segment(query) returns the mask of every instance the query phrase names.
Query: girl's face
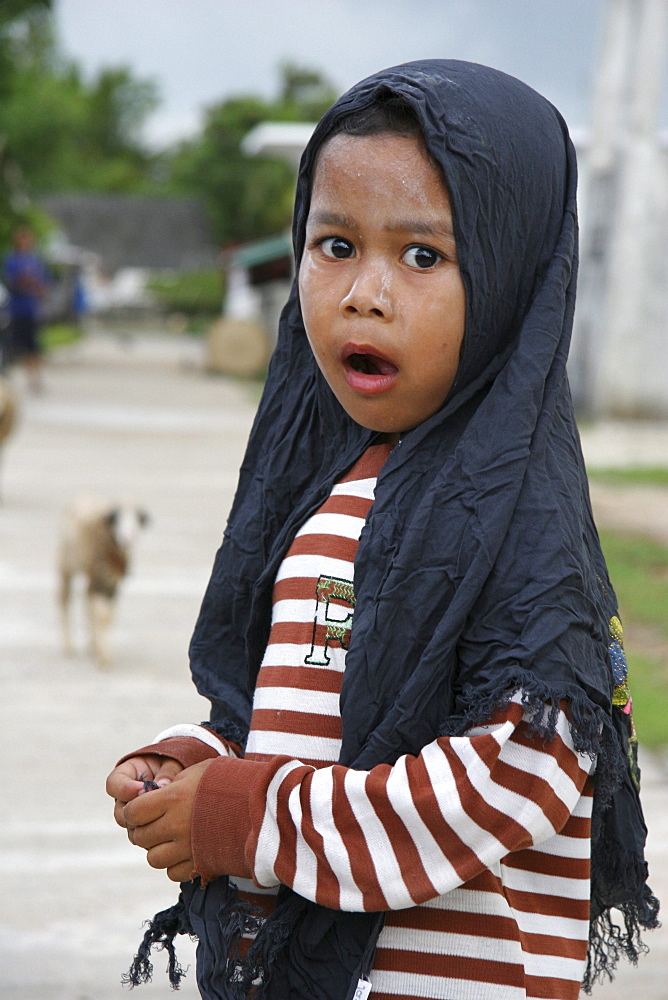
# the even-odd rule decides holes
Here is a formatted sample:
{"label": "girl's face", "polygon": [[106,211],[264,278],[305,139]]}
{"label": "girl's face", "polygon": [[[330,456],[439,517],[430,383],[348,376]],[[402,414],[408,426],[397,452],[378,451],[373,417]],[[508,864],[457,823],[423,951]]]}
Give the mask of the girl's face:
{"label": "girl's face", "polygon": [[365,137],[338,135],[328,141],[319,154],[306,229],[305,248],[299,271],[299,294],[307,336],[320,369],[343,408],[359,425],[394,437],[417,426],[441,407],[455,379],[465,327],[465,292],[459,271],[449,198],[440,173],[414,137],[386,133]]}

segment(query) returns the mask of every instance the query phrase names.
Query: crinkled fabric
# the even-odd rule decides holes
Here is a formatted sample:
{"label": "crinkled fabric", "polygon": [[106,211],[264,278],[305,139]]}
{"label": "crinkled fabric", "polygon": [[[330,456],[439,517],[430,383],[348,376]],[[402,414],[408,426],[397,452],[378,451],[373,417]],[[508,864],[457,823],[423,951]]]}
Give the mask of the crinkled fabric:
{"label": "crinkled fabric", "polygon": [[[466,327],[458,378],[440,410],[402,438],[382,469],[355,563],[356,606],[341,698],[342,764],[363,770],[419,751],[440,735],[462,733],[522,687],[545,736],[543,704],[567,699],[577,749],[598,756],[595,797],[592,960],[586,985],[615,964],[615,933],[606,929],[610,908],[621,905],[627,924],[620,950],[637,958],[639,926],[655,926],[657,905],[645,884],[644,826],[635,783],[628,778],[628,721],[613,707],[608,625],[618,609],[595,529],[566,372],[575,298],[577,263],[576,161],[565,123],[555,108],[523,83],[489,68],[457,61],[428,60],[391,68],[356,85],[325,114],[304,153],[297,186],[293,234],[297,264],[302,252],[315,158],[341,117],[392,94],[402,98],[413,108],[449,191],[466,302]],[[212,724],[238,743],[247,736],[254,685],[269,633],[273,576],[296,530],[327,496],[336,481],[377,437],[348,418],[321,376],[307,342],[295,287],[281,317],[279,339],[240,475],[238,490],[191,645],[191,667],[198,691],[212,702]],[[341,997],[369,967],[382,917],[326,911],[284,889],[274,916],[260,930],[247,967],[209,987],[206,998],[252,994],[273,1000]],[[604,859],[620,855],[629,862],[611,878]],[[205,888],[212,897],[229,891],[223,878]],[[220,968],[221,957],[200,955],[201,962]],[[322,954],[332,975],[322,976]]]}

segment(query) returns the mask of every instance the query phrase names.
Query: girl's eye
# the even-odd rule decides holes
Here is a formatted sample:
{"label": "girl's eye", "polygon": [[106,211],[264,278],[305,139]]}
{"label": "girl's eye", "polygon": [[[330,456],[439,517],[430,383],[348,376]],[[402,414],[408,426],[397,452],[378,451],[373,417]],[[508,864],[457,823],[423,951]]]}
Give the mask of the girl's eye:
{"label": "girl's eye", "polygon": [[420,269],[428,269],[433,267],[443,258],[437,251],[427,246],[414,246],[408,248],[403,255],[403,259],[409,266]]}
{"label": "girl's eye", "polygon": [[348,241],[339,237],[330,237],[323,240],[320,244],[320,246],[325,256],[340,259],[345,259],[354,255],[354,246]]}

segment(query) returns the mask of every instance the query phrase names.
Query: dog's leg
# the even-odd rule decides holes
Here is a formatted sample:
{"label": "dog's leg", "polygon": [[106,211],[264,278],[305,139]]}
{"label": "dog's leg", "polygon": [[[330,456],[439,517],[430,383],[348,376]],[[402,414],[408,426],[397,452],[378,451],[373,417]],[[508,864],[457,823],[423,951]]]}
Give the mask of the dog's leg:
{"label": "dog's leg", "polygon": [[60,609],[61,623],[62,647],[65,655],[73,655],[73,646],[71,634],[70,619],[70,606],[72,583],[72,575],[65,570],[61,570],[60,575],[60,583],[58,599]]}
{"label": "dog's leg", "polygon": [[113,616],[114,604],[113,598],[101,593],[89,592],[88,599],[89,616],[91,635],[91,650],[94,657],[101,667],[106,668],[111,667],[112,661],[108,638],[109,631]]}

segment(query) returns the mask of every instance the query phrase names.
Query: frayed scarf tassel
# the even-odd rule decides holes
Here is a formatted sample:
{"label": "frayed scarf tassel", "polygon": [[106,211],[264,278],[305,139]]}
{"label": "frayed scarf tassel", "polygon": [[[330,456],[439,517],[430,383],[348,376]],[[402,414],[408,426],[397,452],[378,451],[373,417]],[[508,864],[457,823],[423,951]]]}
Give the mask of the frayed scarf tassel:
{"label": "frayed scarf tassel", "polygon": [[556,737],[558,719],[562,700],[567,702],[570,726],[576,750],[593,758],[604,756],[614,772],[613,783],[619,783],[618,774],[624,769],[623,755],[612,752],[613,760],[608,760],[614,740],[608,738],[605,731],[610,725],[605,712],[593,704],[587,696],[571,687],[558,690],[537,679],[530,671],[517,670],[504,677],[501,683],[490,689],[478,691],[468,686],[461,692],[468,708],[460,715],[450,717],[438,733],[442,736],[457,736],[465,734],[469,729],[484,724],[498,711],[507,708],[514,694],[522,691],[522,705],[527,713],[529,729],[546,742]]}
{"label": "frayed scarf tassel", "polygon": [[[385,913],[332,911],[312,903],[283,886],[279,891],[279,905],[265,921],[260,932],[252,944],[235,980],[242,992],[236,996],[258,1000],[289,996],[336,997],[340,1000],[352,1000],[360,977],[367,977],[372,965],[379,934],[385,922]],[[301,940],[306,949],[305,954],[312,954],[313,946],[320,941],[325,949],[312,972],[299,962],[296,980],[292,974],[295,970],[291,964],[290,945],[293,937]],[[327,986],[322,979],[323,969],[329,967]]]}
{"label": "frayed scarf tassel", "polygon": [[622,904],[617,911],[623,918],[623,927],[612,920],[612,910],[606,910],[591,922],[586,971],[582,984],[583,991],[589,996],[596,982],[612,981],[619,961],[623,957],[636,966],[640,956],[648,952],[650,948],[641,940],[641,930],[650,930],[659,927],[658,913],[660,904],[648,886],[644,886],[643,894],[639,901]]}
{"label": "frayed scarf tassel", "polygon": [[[619,960],[625,958],[635,966],[640,956],[648,952],[650,948],[641,940],[641,932],[658,928],[660,903],[646,883],[647,865],[644,859],[636,854],[618,846],[613,855],[606,854],[604,846],[599,843],[593,849],[592,862],[598,870],[598,895],[593,895],[586,971],[582,985],[585,993],[590,994],[595,983],[613,979]],[[620,900],[613,906],[608,905],[607,900]],[[622,924],[613,919],[613,915],[622,918]]]}
{"label": "frayed scarf tassel", "polygon": [[186,908],[180,894],[178,902],[171,907],[156,914],[152,921],[146,921],[144,926],[149,925],[128,972],[122,976],[122,984],[131,988],[150,982],[153,972],[153,965],[150,959],[151,950],[154,946],[168,953],[168,965],[167,970],[170,984],[173,990],[178,990],[186,972],[177,960],[174,941],[177,934],[191,934]]}
{"label": "frayed scarf tassel", "polygon": [[[248,958],[241,959],[241,946],[244,935],[250,935],[255,938],[267,922],[257,909],[247,902],[239,898],[237,889],[228,883],[226,894],[218,914],[218,933],[225,946],[224,980],[240,998],[254,995],[246,986],[246,976],[244,972]],[[240,983],[242,988],[237,990]]]}
{"label": "frayed scarf tassel", "polygon": [[238,968],[235,979],[240,985],[243,997],[251,997],[255,1000],[264,1000],[277,956],[282,952],[295,928],[300,916],[304,916],[305,902],[301,897],[292,896],[262,924],[262,933],[257,936],[251,945],[244,961]]}

